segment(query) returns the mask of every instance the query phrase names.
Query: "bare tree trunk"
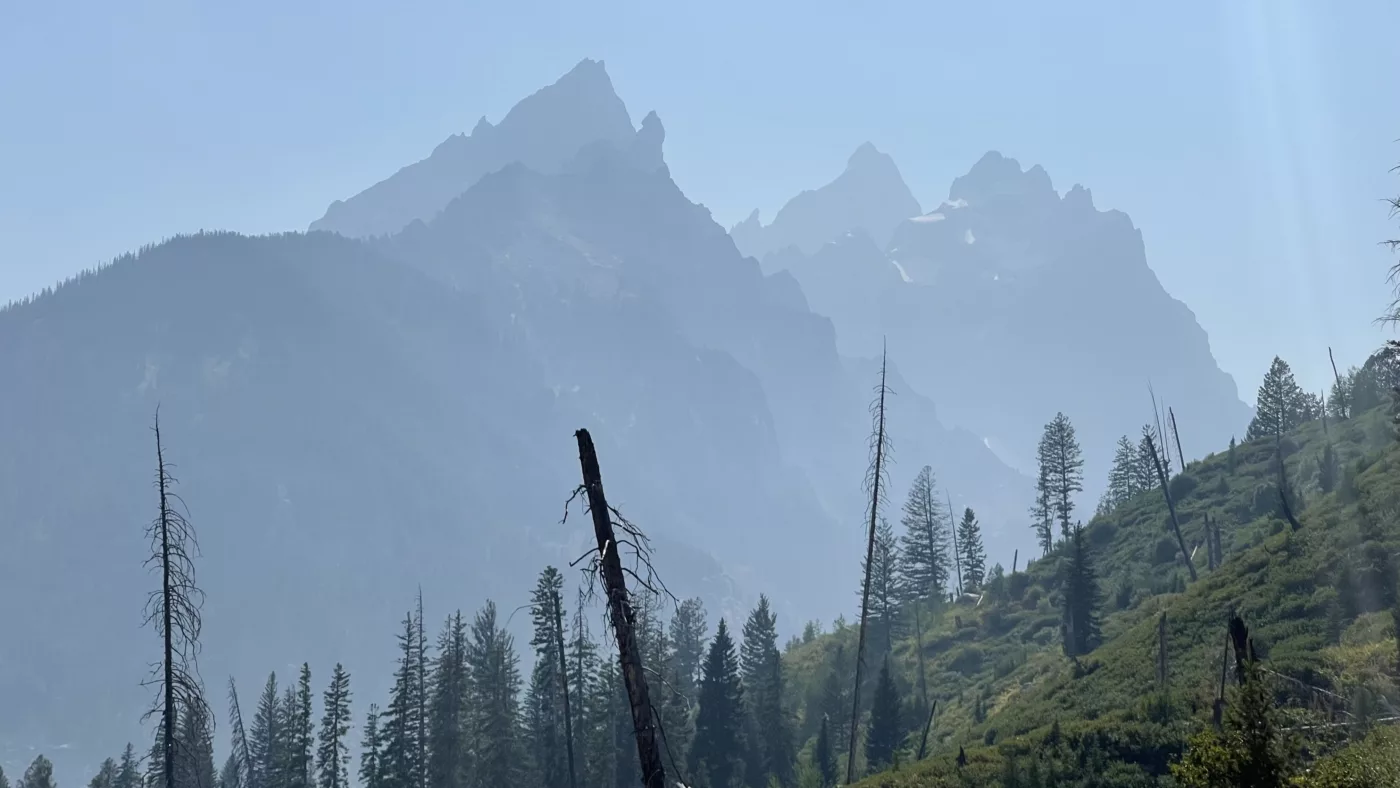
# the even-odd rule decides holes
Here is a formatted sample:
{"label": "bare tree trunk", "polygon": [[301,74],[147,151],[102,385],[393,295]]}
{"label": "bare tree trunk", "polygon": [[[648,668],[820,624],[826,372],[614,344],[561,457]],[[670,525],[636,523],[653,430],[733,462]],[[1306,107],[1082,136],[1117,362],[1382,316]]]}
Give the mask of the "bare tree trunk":
{"label": "bare tree trunk", "polygon": [[955,565],[957,572],[957,597],[961,598],[963,591],[961,568],[961,559],[959,547],[957,541],[957,523],[951,499],[951,494],[945,490],[950,520],[950,531],[952,538],[952,544],[954,552]]}
{"label": "bare tree trunk", "polygon": [[1222,657],[1218,692],[1213,707],[1213,725],[1217,731],[1221,730],[1223,721],[1223,713],[1225,688],[1228,666],[1228,661],[1231,639],[1230,633],[1227,626],[1222,651]]}
{"label": "bare tree trunk", "polygon": [[610,621],[614,630],[635,733],[641,774],[645,788],[666,788],[666,779],[652,706],[635,632],[635,613],[628,594],[609,507],[604,493],[599,464],[591,436],[586,429],[579,429],[575,434],[579,450],[583,484],[593,522],[598,552],[598,567],[606,592]]}
{"label": "bare tree trunk", "polygon": [[1184,561],[1193,582],[1197,580],[1197,574],[1183,537],[1174,504],[1169,491],[1167,481],[1154,444],[1150,435],[1146,435],[1148,447],[1152,454],[1156,473],[1168,507],[1174,532]]}
{"label": "bare tree trunk", "polygon": [[917,760],[921,760],[925,757],[927,750],[927,743],[936,709],[936,700],[930,706],[930,710],[923,729],[917,757]]}
{"label": "bare tree trunk", "polygon": [[882,362],[872,439],[874,455],[870,477],[871,485],[871,496],[866,557],[856,659],[854,688],[852,695],[852,710],[849,734],[846,784],[855,782],[855,762],[859,728],[860,691],[864,662],[864,650],[868,625],[869,602],[875,543],[876,529],[881,499],[881,485],[886,446],[885,427],[886,371],[886,356],[882,351]]}
{"label": "bare tree trunk", "polygon": [[[243,722],[234,679],[230,675],[228,685],[231,719],[238,745],[238,751],[235,756],[240,761],[240,785],[236,788],[259,788],[252,785],[252,760]],[[230,785],[224,788],[235,788]]]}
{"label": "bare tree trunk", "polygon": [[577,788],[573,729],[567,664],[562,625],[562,604],[558,591],[553,591],[552,596],[556,629],[556,641],[562,690],[566,732],[566,744],[571,788]]}
{"label": "bare tree trunk", "polygon": [[[1340,376],[1339,375],[1333,354],[1332,348],[1329,346],[1328,351],[1332,369],[1334,373],[1334,378],[1337,384],[1337,388],[1340,393],[1343,389]],[[1324,397],[1324,408],[1326,401]],[[1346,417],[1345,413],[1342,418]]]}
{"label": "bare tree trunk", "polygon": [[1178,458],[1182,471],[1185,472],[1186,460],[1181,444],[1176,421],[1172,409],[1168,406],[1168,413],[1171,427],[1178,452]]}
{"label": "bare tree trunk", "polygon": [[1013,564],[1011,574],[1015,574],[1017,570],[1019,554],[1019,550],[1018,549],[1013,552]]}

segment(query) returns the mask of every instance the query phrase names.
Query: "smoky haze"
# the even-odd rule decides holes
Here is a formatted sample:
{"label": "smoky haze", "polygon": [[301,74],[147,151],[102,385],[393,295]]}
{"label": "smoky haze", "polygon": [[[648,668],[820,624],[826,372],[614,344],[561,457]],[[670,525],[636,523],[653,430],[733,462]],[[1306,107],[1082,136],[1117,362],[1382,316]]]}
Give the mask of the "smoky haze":
{"label": "smoky haze", "polygon": [[[1213,572],[1224,560],[1197,489],[1225,495],[1238,466],[1268,468],[1263,439],[1300,429],[1298,464],[1319,496],[1332,494],[1344,463],[1314,451],[1336,395],[1328,347],[1379,408],[1394,368],[1379,355],[1384,222],[1338,215],[1387,191],[1370,175],[1400,117],[1368,109],[1368,157],[1319,136],[1331,157],[1351,156],[1326,191],[1365,194],[1286,232],[1287,256],[1244,250],[1259,238],[1248,173],[1220,165],[1211,183],[1178,184],[1160,160],[1189,145],[1165,134],[1093,158],[1095,143],[1057,146],[1076,131],[1038,102],[1051,127],[1039,142],[1002,106],[974,134],[958,125],[975,67],[952,56],[911,95],[902,79],[871,71],[884,107],[853,99],[850,114],[888,115],[866,125],[834,117],[814,135],[774,122],[751,94],[792,92],[813,102],[840,79],[781,68],[772,84],[746,80],[721,90],[759,127],[748,142],[710,127],[721,102],[704,91],[689,108],[672,58],[658,77],[645,74],[649,48],[610,47],[616,30],[548,73],[504,55],[492,65],[517,92],[481,88],[398,136],[393,101],[413,83],[402,62],[353,95],[385,106],[342,113],[397,141],[359,154],[360,137],[338,131],[315,155],[315,184],[287,173],[314,131],[287,130],[283,179],[241,179],[198,143],[166,150],[181,178],[135,186],[134,209],[107,184],[96,198],[65,173],[71,206],[60,221],[42,174],[12,152],[48,131],[70,142],[73,111],[2,134],[16,175],[0,194],[18,250],[0,273],[0,365],[0,632],[0,768],[14,781],[43,752],[66,787],[87,779],[129,742],[151,753],[150,688],[140,684],[160,655],[158,633],[142,626],[142,603],[157,584],[143,532],[156,514],[154,416],[159,409],[164,456],[199,540],[195,566],[204,597],[198,668],[216,716],[215,767],[230,753],[223,694],[232,675],[249,722],[269,670],[289,688],[306,661],[319,692],[341,662],[354,677],[354,719],[395,691],[396,629],[422,602],[430,642],[447,617],[491,600],[532,675],[532,581],[546,565],[561,570],[563,599],[610,649],[602,603],[581,601],[594,533],[574,495],[581,479],[574,430],[592,433],[611,503],[650,537],[651,559],[667,586],[652,614],[671,620],[680,601],[693,598],[737,630],[758,604],[776,616],[775,636],[804,643],[860,617],[874,418],[889,429],[881,520],[917,539],[915,493],[927,482],[941,535],[974,534],[985,553],[980,582],[944,572],[930,610],[963,604],[942,654],[993,604],[1044,555],[1069,562],[1082,523],[1092,548],[1131,559],[1101,571],[1102,604],[1129,617],[1145,596],[1185,594],[1181,561]],[[214,50],[201,62],[197,36],[175,47],[220,86],[235,81],[223,50],[244,37],[287,43],[241,16],[235,34],[210,32],[224,11],[146,9],[152,26],[210,35]],[[1236,495],[1239,551],[1282,532],[1292,489],[1260,474]],[[1343,460],[1359,462],[1385,446],[1380,413],[1325,434]],[[308,108],[345,100],[361,65],[296,81]],[[1107,7],[1075,14],[1110,30],[1114,52],[1152,20]],[[1267,42],[1293,42],[1303,8],[1220,21],[1220,27],[1283,29]],[[1047,482],[1051,434],[1069,423],[1077,464]],[[1045,618],[1071,606],[1057,578],[1017,609]],[[1140,448],[1147,430],[1166,469],[1159,488],[1181,499],[1169,519]],[[446,33],[398,18],[384,35],[432,49]],[[1295,220],[1321,175],[1303,172],[1284,191]],[[1268,397],[1287,388],[1275,354],[1294,362],[1299,385],[1282,415]],[[437,101],[445,83],[485,81],[479,62],[429,79]],[[43,9],[28,9],[1,42],[55,25]],[[1043,620],[1016,632],[1022,648],[1060,646]],[[171,139],[113,138],[154,162]],[[1100,105],[1094,121],[1116,134],[1130,108]],[[765,12],[731,37],[736,46],[777,25]],[[1000,681],[1031,660],[1020,652],[986,668]],[[898,22],[874,12],[860,22],[905,39]],[[370,11],[354,7],[343,22],[360,42]],[[276,134],[254,131],[262,146],[230,157],[272,156]],[[111,162],[88,177],[106,182],[138,176]],[[248,123],[272,126],[280,91]],[[907,634],[888,613],[886,653]],[[1020,41],[1033,11],[1023,9],[1006,34]],[[882,374],[890,392],[882,414],[871,412]],[[1370,591],[1348,616],[1384,607]],[[196,149],[219,179],[188,169]],[[116,40],[141,41],[151,33],[122,27]],[[256,63],[236,102],[265,76]],[[939,105],[937,124],[907,104]],[[906,52],[889,67],[928,68]],[[141,69],[118,70],[125,95]],[[801,736],[819,735],[804,704]],[[1167,79],[1167,106],[1186,83]]]}

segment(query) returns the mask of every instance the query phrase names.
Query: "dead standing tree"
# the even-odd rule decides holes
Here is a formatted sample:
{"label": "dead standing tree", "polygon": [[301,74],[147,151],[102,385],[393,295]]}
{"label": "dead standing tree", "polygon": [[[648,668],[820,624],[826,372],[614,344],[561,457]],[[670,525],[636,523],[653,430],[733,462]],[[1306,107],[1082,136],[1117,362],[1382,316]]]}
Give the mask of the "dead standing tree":
{"label": "dead standing tree", "polygon": [[848,750],[846,784],[855,782],[855,762],[859,728],[860,691],[864,664],[864,650],[868,624],[869,602],[877,523],[880,507],[884,500],[886,467],[889,451],[885,420],[885,408],[888,389],[886,382],[886,354],[882,349],[882,361],[876,399],[872,407],[873,428],[870,442],[871,464],[865,481],[870,492],[867,550],[864,571],[861,612],[857,649]]}
{"label": "dead standing tree", "polygon": [[223,786],[223,788],[259,788],[251,784],[252,766],[252,758],[243,722],[234,678],[230,676],[228,680],[228,695],[230,707],[230,723],[233,727],[233,732],[237,747],[234,752],[234,757],[238,772],[237,782],[235,786]]}
{"label": "dead standing tree", "polygon": [[567,661],[564,641],[562,619],[562,604],[560,596],[557,590],[552,593],[552,602],[555,627],[556,648],[559,665],[564,715],[565,719],[567,753],[570,781],[570,788],[577,788],[577,778],[574,747],[574,737]]}
{"label": "dead standing tree", "polygon": [[193,557],[198,551],[195,533],[185,514],[183,502],[173,490],[175,481],[164,455],[157,408],[153,429],[157,456],[157,475],[154,483],[159,495],[159,513],[145,531],[152,551],[144,566],[160,575],[160,587],[148,595],[143,624],[154,626],[162,640],[162,660],[152,665],[152,674],[142,685],[157,687],[155,703],[142,716],[143,722],[153,716],[160,716],[162,788],[176,788],[176,748],[190,748],[195,742],[181,742],[175,733],[181,710],[202,715],[212,723],[213,717],[204,698],[196,664],[199,647],[203,593],[196,584]]}
{"label": "dead standing tree", "polygon": [[[666,788],[666,779],[657,727],[635,631],[635,613],[624,577],[629,574],[643,587],[651,589],[656,577],[650,566],[648,545],[645,536],[606,502],[599,464],[591,436],[585,428],[575,432],[578,447],[583,483],[569,500],[584,492],[593,524],[597,547],[587,555],[591,556],[588,570],[591,579],[601,579],[608,604],[608,617],[615,634],[623,680],[629,701],[644,788]],[[645,564],[646,578],[638,577],[637,570],[623,567],[618,550],[623,545],[629,546],[640,567]],[[617,538],[615,528],[623,533],[623,539]]]}
{"label": "dead standing tree", "polygon": [[1197,581],[1197,574],[1190,553],[1187,548],[1181,530],[1174,503],[1169,490],[1167,479],[1151,435],[1149,434],[1144,436],[1149,452],[1152,456],[1154,466],[1169,512],[1173,529],[1178,542],[1180,551],[1189,573],[1191,581]]}

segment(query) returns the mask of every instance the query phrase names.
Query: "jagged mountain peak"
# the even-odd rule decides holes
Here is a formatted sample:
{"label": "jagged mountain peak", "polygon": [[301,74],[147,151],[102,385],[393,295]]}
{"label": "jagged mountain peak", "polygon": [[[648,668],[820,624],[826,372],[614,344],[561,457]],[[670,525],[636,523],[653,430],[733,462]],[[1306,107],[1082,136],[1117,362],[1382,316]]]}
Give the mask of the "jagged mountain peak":
{"label": "jagged mountain peak", "polygon": [[769,226],[761,225],[756,211],[731,230],[731,236],[744,254],[760,258],[791,246],[810,254],[828,242],[855,228],[863,230],[880,246],[885,245],[900,222],[921,213],[922,209],[905,182],[892,157],[880,151],[871,142],[865,142],[851,154],[842,173],[831,182],[817,189],[804,191],[785,204]]}
{"label": "jagged mountain peak", "polygon": [[1029,196],[1037,198],[1058,197],[1048,173],[1038,163],[1024,171],[1016,159],[1003,156],[999,151],[989,151],[964,175],[954,179],[949,192],[949,201],[964,200],[970,203],[989,200],[1001,196]]}
{"label": "jagged mountain peak", "polygon": [[653,164],[660,166],[660,143],[665,134],[654,114],[644,121],[642,131],[638,133],[601,60],[584,59],[553,83],[538,90],[518,102],[495,126],[482,116],[470,134],[454,134],[437,146],[427,158],[405,167],[383,181],[350,198],[333,202],[323,217],[310,225],[311,230],[327,230],[351,237],[369,237],[393,234],[416,220],[428,220],[484,176],[516,161],[538,172],[556,172],[584,148],[600,142],[628,151],[638,142]]}

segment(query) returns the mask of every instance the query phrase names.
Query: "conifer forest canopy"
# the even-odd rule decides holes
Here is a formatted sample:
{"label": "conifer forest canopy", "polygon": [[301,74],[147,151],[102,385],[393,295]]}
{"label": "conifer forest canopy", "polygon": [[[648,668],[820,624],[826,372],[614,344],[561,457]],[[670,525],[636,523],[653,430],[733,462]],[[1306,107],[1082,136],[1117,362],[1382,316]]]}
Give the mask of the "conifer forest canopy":
{"label": "conifer forest canopy", "polygon": [[[1351,195],[1387,233],[1364,241],[1377,313],[1348,315],[1374,342],[1297,341],[1290,325],[1248,381],[1225,370],[1198,315],[1159,280],[1152,233],[1085,185],[1057,183],[1042,165],[995,150],[959,158],[945,196],[919,193],[878,139],[828,151],[832,170],[791,175],[780,210],[725,222],[686,188],[707,122],[679,108],[670,138],[658,112],[623,101],[637,74],[588,57],[545,85],[340,194],[284,232],[244,232],[191,225],[132,249],[0,307],[0,760],[0,788],[368,788],[935,788],[1400,787],[1400,240],[1397,128],[1367,128],[1388,193]],[[1272,299],[1265,282],[1241,301]]]}

